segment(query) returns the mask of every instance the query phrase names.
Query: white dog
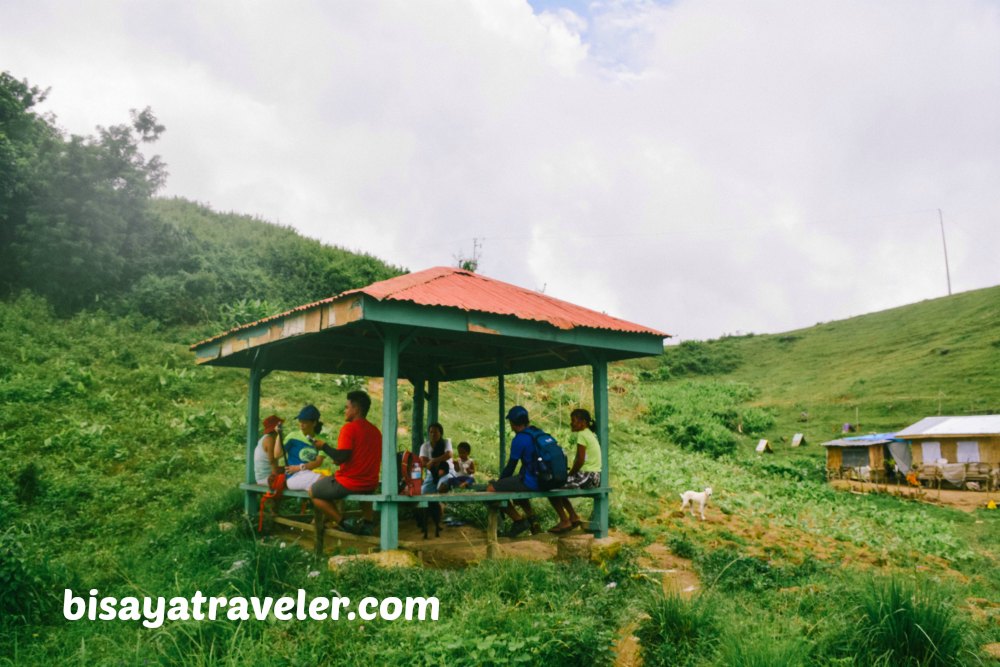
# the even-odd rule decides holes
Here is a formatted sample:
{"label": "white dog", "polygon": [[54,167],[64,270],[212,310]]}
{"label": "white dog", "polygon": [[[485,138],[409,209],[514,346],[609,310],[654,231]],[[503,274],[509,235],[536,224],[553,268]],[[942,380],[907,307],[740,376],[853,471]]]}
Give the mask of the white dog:
{"label": "white dog", "polygon": [[705,520],[704,510],[712,493],[711,487],[706,487],[703,492],[690,491],[686,491],[680,495],[683,502],[681,507],[681,511],[689,507],[692,516],[694,516],[694,503],[698,503],[701,519]]}

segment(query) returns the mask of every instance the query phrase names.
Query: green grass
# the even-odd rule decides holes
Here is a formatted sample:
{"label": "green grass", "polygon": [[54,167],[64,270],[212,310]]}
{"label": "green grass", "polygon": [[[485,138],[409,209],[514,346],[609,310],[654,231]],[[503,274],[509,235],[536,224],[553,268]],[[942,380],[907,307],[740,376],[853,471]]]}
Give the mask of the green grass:
{"label": "green grass", "polygon": [[[894,431],[925,416],[941,414],[979,414],[1000,412],[1000,386],[995,380],[1000,367],[1000,287],[992,287],[781,334],[723,338],[703,344],[720,356],[738,356],[743,362],[731,372],[712,373],[713,378],[747,383],[759,390],[755,403],[774,410],[776,425],[761,436],[786,444],[794,432],[803,432],[813,444],[835,437],[844,422],[859,423],[863,432]],[[810,414],[807,422],[798,421],[803,410]],[[669,349],[663,364],[669,366],[671,353]]]}
{"label": "green grass", "polygon": [[[0,580],[6,584],[0,664],[371,664],[406,661],[412,645],[430,646],[424,664],[456,664],[455,655],[473,651],[476,664],[498,664],[522,654],[527,664],[609,664],[617,631],[642,609],[654,584],[635,567],[636,549],[655,541],[695,560],[721,624],[727,628],[697,664],[760,664],[774,659],[796,664],[849,664],[869,646],[861,606],[870,573],[917,572],[922,590],[940,591],[947,599],[1000,599],[995,552],[1000,548],[1000,512],[967,513],[883,496],[857,496],[834,491],[823,482],[823,452],[817,445],[859,409],[863,423],[892,430],[934,413],[996,406],[999,388],[980,378],[998,376],[998,289],[985,290],[780,336],[730,338],[703,344],[693,352],[707,357],[683,372],[660,373],[660,359],[617,364],[611,368],[611,516],[615,528],[638,537],[636,547],[608,563],[547,564],[489,563],[457,571],[415,570],[387,576],[363,567],[308,578],[315,566],[306,550],[253,539],[235,484],[243,475],[246,372],[196,367],[186,346],[205,331],[165,328],[145,320],[87,313],[60,321],[40,299],[26,297],[0,305],[0,452],[11,468],[0,482]],[[441,595],[443,625],[325,624],[321,632],[298,623],[178,623],[153,631],[128,623],[66,623],[56,600],[64,586],[116,595],[279,594],[292,590]],[[469,440],[483,476],[497,473],[496,382],[476,381],[443,386],[439,416],[452,440]],[[527,405],[535,421],[564,441],[571,408],[591,405],[590,378],[579,369],[508,377],[508,401]],[[276,372],[264,381],[261,411],[291,417],[306,402],[317,403],[334,433],[339,404],[352,378]],[[715,459],[674,441],[656,412],[658,404],[716,425],[732,434],[736,449]],[[708,523],[674,515],[681,490],[714,487]],[[1000,640],[995,617],[972,617],[957,603],[953,618],[978,643]],[[410,388],[401,383],[400,446],[409,442]],[[756,634],[747,617],[783,631],[773,647]],[[751,452],[757,437],[771,437],[778,451],[764,458]],[[795,431],[805,431],[810,444],[793,451],[782,444]],[[716,346],[727,346],[723,365],[711,362]],[[375,382],[373,420],[382,409]],[[539,512],[554,520],[546,503],[535,503]]]}
{"label": "green grass", "polygon": [[648,666],[681,667],[700,664],[713,653],[721,632],[721,622],[719,610],[714,598],[703,596],[688,600],[682,598],[675,593],[665,594],[660,590],[651,595],[643,610],[649,616],[641,622],[635,634],[640,642],[643,664]]}
{"label": "green grass", "polygon": [[862,640],[859,658],[868,664],[902,665],[918,667],[958,666],[969,664],[969,656],[966,627],[951,603],[937,588],[922,586],[896,578],[883,582],[875,582],[862,594],[860,602],[859,634]]}

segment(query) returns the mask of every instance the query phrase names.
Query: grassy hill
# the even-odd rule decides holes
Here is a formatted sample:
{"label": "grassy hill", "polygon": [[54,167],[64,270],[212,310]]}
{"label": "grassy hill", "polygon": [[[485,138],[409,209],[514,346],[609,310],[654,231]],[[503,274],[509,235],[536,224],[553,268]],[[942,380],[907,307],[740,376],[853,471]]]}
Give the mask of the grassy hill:
{"label": "grassy hill", "polygon": [[[1000,301],[1000,287],[992,287],[775,335],[746,335],[669,348],[656,369],[647,376],[680,378],[709,377],[716,380],[748,383],[758,391],[753,402],[770,409],[776,422],[763,436],[787,443],[792,433],[804,432],[813,443],[834,438],[844,422],[857,424],[860,432],[891,432],[930,415],[990,414],[1000,412]],[[801,421],[803,411],[808,413],[808,421]]]}
{"label": "grassy hill", "polygon": [[[98,311],[58,320],[43,300],[28,296],[0,305],[0,453],[11,469],[0,481],[0,657],[0,664],[408,664],[412,646],[428,647],[423,664],[454,664],[455,651],[472,651],[477,664],[506,664],[517,655],[527,664],[610,664],[615,637],[642,610],[653,618],[641,627],[648,664],[873,664],[864,606],[888,577],[922,591],[921,609],[940,610],[965,639],[948,664],[976,664],[976,645],[999,640],[998,512],[965,513],[890,497],[859,496],[833,491],[823,482],[821,442],[858,413],[864,430],[895,429],[930,414],[996,410],[1000,391],[997,385],[1000,287],[778,335],[731,338],[670,348],[663,358],[618,364],[612,368],[612,521],[631,544],[596,564],[487,563],[456,572],[414,570],[387,577],[365,565],[311,577],[309,553],[256,537],[240,517],[246,374],[237,370],[197,368],[187,348],[207,327],[171,328],[139,316],[119,318]],[[63,587],[115,595],[281,595],[301,587],[317,595],[335,589],[345,595],[439,595],[444,624],[349,623],[173,623],[151,631],[134,622],[66,622],[60,608]],[[477,462],[495,472],[495,386],[486,380],[443,386],[441,414],[450,437],[473,441]],[[507,385],[509,401],[526,404],[539,424],[564,437],[570,408],[590,403],[589,377],[579,370],[511,376]],[[333,416],[351,378],[279,372],[265,379],[262,410],[290,417],[307,401]],[[660,597],[655,553],[690,558],[702,581],[702,594],[691,604]],[[716,490],[706,523],[675,515],[678,492],[709,485]],[[774,457],[755,456],[751,448],[758,436],[778,441],[802,430],[814,444],[794,451],[780,445]],[[733,452],[712,458],[685,441],[690,436],[733,440]],[[379,382],[371,381],[374,420],[381,410]],[[402,384],[401,423],[409,418],[408,393]],[[690,644],[694,657],[666,653]],[[694,626],[709,628],[700,636],[684,635]]]}

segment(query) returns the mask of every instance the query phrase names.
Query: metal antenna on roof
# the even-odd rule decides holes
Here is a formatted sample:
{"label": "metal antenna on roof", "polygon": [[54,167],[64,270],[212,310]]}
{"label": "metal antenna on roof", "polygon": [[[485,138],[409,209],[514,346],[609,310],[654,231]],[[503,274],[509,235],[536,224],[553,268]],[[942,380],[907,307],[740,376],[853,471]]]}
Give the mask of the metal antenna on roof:
{"label": "metal antenna on roof", "polygon": [[481,240],[482,242],[483,237],[473,237],[473,249],[472,256],[468,258],[462,255],[454,256],[458,264],[458,268],[475,273],[477,271],[480,258]]}
{"label": "metal antenna on roof", "polygon": [[946,270],[946,274],[948,290],[948,294],[950,297],[952,293],[950,279],[950,274],[944,228],[943,223],[943,214],[940,208],[938,209],[942,240]]}

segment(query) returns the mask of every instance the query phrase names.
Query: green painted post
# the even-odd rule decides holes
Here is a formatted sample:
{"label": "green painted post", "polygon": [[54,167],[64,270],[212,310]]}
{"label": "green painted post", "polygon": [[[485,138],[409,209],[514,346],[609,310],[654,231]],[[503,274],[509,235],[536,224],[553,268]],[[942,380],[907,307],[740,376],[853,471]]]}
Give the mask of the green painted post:
{"label": "green painted post", "polygon": [[427,409],[427,424],[439,422],[439,383],[437,379],[431,379],[428,381],[427,396],[428,400]]}
{"label": "green painted post", "polygon": [[[258,438],[258,428],[260,408],[260,393],[261,381],[265,373],[255,363],[250,370],[248,395],[245,482],[251,484],[256,482],[255,478],[253,456]],[[257,508],[252,499],[252,494],[248,489],[245,493],[245,512],[250,521],[255,523]]]}
{"label": "green painted post", "polygon": [[414,454],[418,454],[421,446],[424,440],[424,422],[425,392],[423,378],[413,382],[414,389],[414,393],[412,417],[411,449]]}
{"label": "green painted post", "polygon": [[[609,412],[608,389],[608,368],[606,358],[603,353],[597,353],[593,366],[593,389],[595,416],[598,427],[598,434],[602,455],[601,486],[610,487],[609,470]],[[597,537],[607,537],[609,526],[609,498],[606,495],[595,497],[594,515],[591,520],[597,522]]]}
{"label": "green painted post", "polygon": [[498,375],[498,422],[499,444],[499,469],[503,470],[506,464],[506,436],[505,429],[506,425],[505,412],[505,375],[502,373]]}
{"label": "green painted post", "polygon": [[[399,366],[399,332],[389,327],[384,337],[383,372],[382,456],[382,494],[387,495],[395,495],[398,491],[396,482],[398,475],[396,468],[396,437],[398,420],[397,409],[397,389]],[[391,501],[380,504],[381,521],[380,544],[382,550],[394,549],[398,548],[398,505]]]}

